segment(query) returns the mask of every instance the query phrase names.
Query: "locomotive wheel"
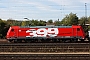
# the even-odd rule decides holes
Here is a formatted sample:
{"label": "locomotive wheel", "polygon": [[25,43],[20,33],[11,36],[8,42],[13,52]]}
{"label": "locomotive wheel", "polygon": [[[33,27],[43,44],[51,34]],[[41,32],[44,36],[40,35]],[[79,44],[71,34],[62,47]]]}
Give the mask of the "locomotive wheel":
{"label": "locomotive wheel", "polygon": [[14,40],[10,40],[7,42],[12,42]]}
{"label": "locomotive wheel", "polygon": [[13,43],[17,43],[17,39],[13,41],[15,42]]}
{"label": "locomotive wheel", "polygon": [[54,40],[52,39],[50,40],[48,41],[50,42],[54,42]]}
{"label": "locomotive wheel", "polygon": [[59,42],[59,40],[57,39],[52,40],[55,42]]}
{"label": "locomotive wheel", "polygon": [[70,42],[70,39],[64,41],[67,43]]}
{"label": "locomotive wheel", "polygon": [[83,38],[81,41],[82,42],[84,42]]}
{"label": "locomotive wheel", "polygon": [[64,43],[66,41],[62,39],[62,40],[59,41],[62,43]]}
{"label": "locomotive wheel", "polygon": [[28,43],[31,43],[31,40],[27,40]]}
{"label": "locomotive wheel", "polygon": [[23,41],[26,43],[29,41],[25,40]]}
{"label": "locomotive wheel", "polygon": [[38,41],[38,42],[42,42],[39,38]]}
{"label": "locomotive wheel", "polygon": [[17,40],[18,43],[21,43],[23,41],[21,40]]}
{"label": "locomotive wheel", "polygon": [[62,42],[64,40],[59,39],[59,42]]}
{"label": "locomotive wheel", "polygon": [[76,37],[75,39],[71,39],[72,44],[73,43],[77,41]]}
{"label": "locomotive wheel", "polygon": [[21,43],[23,41],[21,40],[16,40],[18,39],[14,40],[14,43]]}

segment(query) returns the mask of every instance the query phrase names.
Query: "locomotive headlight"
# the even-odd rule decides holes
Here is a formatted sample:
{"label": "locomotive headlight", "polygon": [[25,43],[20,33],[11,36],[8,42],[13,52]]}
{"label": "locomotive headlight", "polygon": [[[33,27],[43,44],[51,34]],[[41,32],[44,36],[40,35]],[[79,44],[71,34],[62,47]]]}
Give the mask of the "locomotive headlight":
{"label": "locomotive headlight", "polygon": [[84,39],[83,37],[82,39]]}

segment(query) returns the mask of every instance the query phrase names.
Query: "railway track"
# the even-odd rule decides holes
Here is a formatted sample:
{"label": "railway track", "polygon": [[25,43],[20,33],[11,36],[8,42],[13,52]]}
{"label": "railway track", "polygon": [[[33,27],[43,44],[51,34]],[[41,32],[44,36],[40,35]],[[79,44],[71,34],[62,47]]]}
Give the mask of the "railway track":
{"label": "railway track", "polygon": [[[90,53],[89,55],[90,51],[90,43],[0,43],[0,60],[90,60]],[[44,53],[46,54],[43,54]],[[74,54],[75,53],[77,54]],[[79,54],[80,53],[82,54]]]}
{"label": "railway track", "polygon": [[[0,44],[5,43],[5,44],[9,43],[8,40],[4,39],[0,39]],[[79,41],[75,43],[89,43],[90,41],[89,40],[85,40],[83,41]],[[58,42],[61,43],[70,43],[68,42]],[[13,41],[12,43],[14,43]],[[56,43],[58,43],[57,41]],[[23,44],[23,41],[22,42]],[[32,43],[32,42],[31,41],[31,43]],[[37,42],[36,41],[36,43],[37,43]],[[43,41],[43,43],[44,43],[44,42]],[[46,41],[46,43],[47,43],[47,42]],[[49,43],[50,43],[50,42],[49,41]],[[53,43],[53,42],[52,41],[52,43]]]}
{"label": "railway track", "polygon": [[7,44],[0,44],[0,52],[31,52],[38,53],[36,52],[47,53],[60,53],[63,52],[61,53],[65,52],[64,53],[68,52],[72,52],[70,53],[75,52],[90,52],[90,44],[88,43],[9,43]]}
{"label": "railway track", "polygon": [[90,55],[88,54],[0,54],[0,60],[90,60]]}

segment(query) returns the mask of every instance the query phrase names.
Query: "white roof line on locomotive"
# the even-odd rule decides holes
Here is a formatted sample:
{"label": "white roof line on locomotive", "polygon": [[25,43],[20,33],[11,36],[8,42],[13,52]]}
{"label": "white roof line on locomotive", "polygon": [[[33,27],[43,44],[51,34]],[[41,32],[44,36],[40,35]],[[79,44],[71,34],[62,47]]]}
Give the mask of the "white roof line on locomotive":
{"label": "white roof line on locomotive", "polygon": [[20,26],[20,28],[71,28],[73,26]]}

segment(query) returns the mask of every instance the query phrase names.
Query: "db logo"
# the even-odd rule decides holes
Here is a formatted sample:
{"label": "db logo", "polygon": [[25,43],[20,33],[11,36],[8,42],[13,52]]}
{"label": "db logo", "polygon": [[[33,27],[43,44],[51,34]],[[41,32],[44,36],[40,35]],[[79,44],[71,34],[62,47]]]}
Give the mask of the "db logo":
{"label": "db logo", "polygon": [[29,35],[25,37],[45,37],[49,36],[50,37],[54,37],[58,35],[58,28],[51,28],[45,29],[46,28],[42,28],[38,29],[37,30],[35,29],[30,29],[25,32],[30,34]]}

